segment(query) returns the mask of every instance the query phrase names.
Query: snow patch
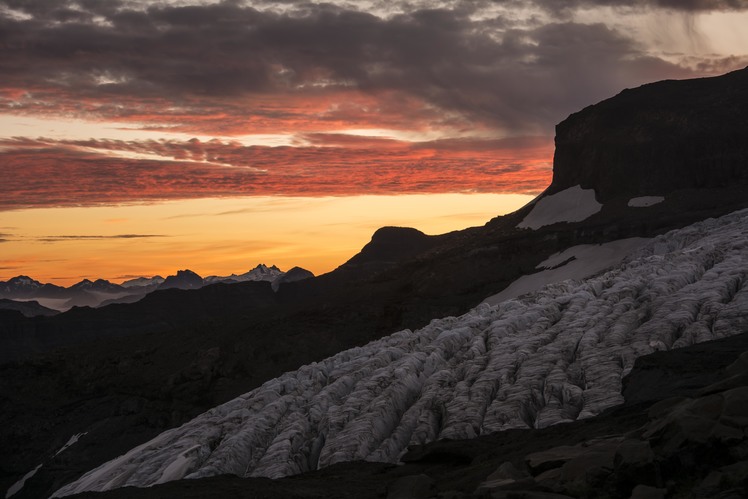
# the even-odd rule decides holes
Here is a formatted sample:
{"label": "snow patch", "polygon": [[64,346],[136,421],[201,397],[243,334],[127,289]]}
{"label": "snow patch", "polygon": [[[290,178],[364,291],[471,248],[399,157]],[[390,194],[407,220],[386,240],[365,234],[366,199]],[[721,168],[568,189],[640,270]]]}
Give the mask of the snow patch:
{"label": "snow patch", "polygon": [[71,446],[78,442],[80,438],[88,433],[89,432],[85,432],[81,433],[75,434],[74,435],[70,437],[70,438],[65,445],[58,450],[55,454],[55,456],[59,455],[61,453]]}
{"label": "snow patch", "polygon": [[584,279],[621,262],[624,258],[650,240],[646,238],[629,238],[596,245],[580,245],[572,247],[551,256],[536,267],[540,272],[520,277],[500,292],[485,299],[484,303],[495,305],[503,301],[531,292],[538,290],[544,286],[569,279]]}
{"label": "snow patch", "polygon": [[536,229],[559,222],[577,222],[582,221],[601,211],[602,205],[596,201],[594,189],[583,189],[578,185],[552,195],[544,197],[537,201],[530,213],[516,227]]}
{"label": "snow patch", "polygon": [[641,197],[633,198],[628,201],[628,207],[649,207],[664,201],[665,198],[661,196],[645,196]]}
{"label": "snow patch", "polygon": [[[397,462],[410,445],[424,444],[441,438],[464,439],[513,428],[541,428],[558,423],[591,417],[623,401],[621,380],[633,367],[636,358],[656,350],[677,348],[748,331],[748,209],[716,219],[710,219],[658,237],[640,247],[621,263],[591,278],[554,283],[518,299],[480,305],[463,316],[438,319],[418,331],[405,330],[284,374],[167,432],[86,474],[55,492],[55,497],[127,486],[147,487],[172,478],[198,478],[225,474],[277,478],[354,460]],[[564,254],[548,259],[544,264],[563,263]]]}
{"label": "snow patch", "polygon": [[14,495],[20,491],[24,486],[26,481],[35,475],[38,470],[43,466],[40,463],[38,466],[29,472],[25,475],[17,482],[10,487],[7,491],[5,497],[6,499]]}

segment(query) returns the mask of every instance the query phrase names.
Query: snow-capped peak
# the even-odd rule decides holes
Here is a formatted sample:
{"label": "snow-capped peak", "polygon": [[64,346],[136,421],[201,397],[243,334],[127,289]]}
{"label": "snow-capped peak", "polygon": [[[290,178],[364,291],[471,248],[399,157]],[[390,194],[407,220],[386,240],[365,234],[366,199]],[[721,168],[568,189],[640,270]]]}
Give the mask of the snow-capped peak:
{"label": "snow-capped peak", "polygon": [[94,282],[86,278],[75,284],[71,286],[71,289],[88,289],[92,287],[93,283]]}
{"label": "snow-capped peak", "polygon": [[210,276],[205,278],[205,284],[211,284],[219,282],[236,282],[259,281],[273,281],[284,274],[286,274],[273,264],[270,268],[264,264],[259,264],[254,268],[243,274],[232,274],[229,276]]}
{"label": "snow-capped peak", "polygon": [[27,276],[23,275],[19,275],[7,281],[7,284],[17,287],[28,288],[36,288],[41,287],[41,283]]}
{"label": "snow-capped peak", "polygon": [[157,275],[149,278],[147,277],[140,277],[131,279],[123,282],[121,286],[126,288],[137,287],[144,287],[153,285],[157,285],[163,283],[165,279],[161,275]]}

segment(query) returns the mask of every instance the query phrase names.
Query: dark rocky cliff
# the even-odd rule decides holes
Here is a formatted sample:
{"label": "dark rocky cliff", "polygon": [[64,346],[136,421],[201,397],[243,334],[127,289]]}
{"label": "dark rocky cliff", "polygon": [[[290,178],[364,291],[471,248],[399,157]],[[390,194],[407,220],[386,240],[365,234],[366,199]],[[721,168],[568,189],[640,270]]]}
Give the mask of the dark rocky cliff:
{"label": "dark rocky cliff", "polygon": [[595,189],[599,201],[605,202],[616,198],[666,194],[679,189],[724,187],[737,184],[748,185],[748,68],[717,77],[676,81],[663,81],[625,90],[616,96],[586,108],[570,116],[556,127],[556,145],[553,181],[547,193],[552,194],[576,185]]}

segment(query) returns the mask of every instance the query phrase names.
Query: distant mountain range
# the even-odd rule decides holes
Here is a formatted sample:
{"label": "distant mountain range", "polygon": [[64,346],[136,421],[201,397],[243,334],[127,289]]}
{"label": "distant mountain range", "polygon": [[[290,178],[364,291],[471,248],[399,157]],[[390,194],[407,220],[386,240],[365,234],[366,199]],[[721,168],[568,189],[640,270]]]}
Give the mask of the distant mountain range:
{"label": "distant mountain range", "polygon": [[209,276],[205,278],[188,269],[179,271],[174,275],[167,276],[139,277],[116,284],[104,279],[93,280],[85,279],[66,288],[49,283],[43,283],[25,275],[21,275],[0,283],[0,309],[17,310],[29,317],[39,315],[51,315],[79,306],[98,307],[118,303],[134,303],[153,291],[169,289],[198,289],[204,286],[219,283],[234,283],[254,281],[264,281],[271,282],[273,290],[277,290],[282,283],[295,281],[315,276],[309,271],[296,266],[285,273],[274,265],[270,267],[261,264],[243,274],[232,274],[228,276]]}

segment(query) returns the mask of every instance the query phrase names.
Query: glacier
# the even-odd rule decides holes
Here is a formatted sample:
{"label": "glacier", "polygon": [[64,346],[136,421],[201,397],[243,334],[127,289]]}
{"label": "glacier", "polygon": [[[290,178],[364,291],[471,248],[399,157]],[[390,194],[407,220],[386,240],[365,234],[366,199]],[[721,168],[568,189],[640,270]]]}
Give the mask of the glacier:
{"label": "glacier", "polygon": [[279,478],[350,460],[397,462],[409,445],[426,443],[443,438],[462,439],[513,428],[536,428],[593,416],[622,402],[621,382],[639,356],[748,331],[748,209],[705,221],[653,238],[616,265],[586,279],[557,282],[517,298],[490,305],[485,302],[464,315],[439,319],[416,331],[405,330],[289,372],[176,428],[164,433],[59,489],[53,497],[125,486],[145,487],[171,480],[226,474]]}

